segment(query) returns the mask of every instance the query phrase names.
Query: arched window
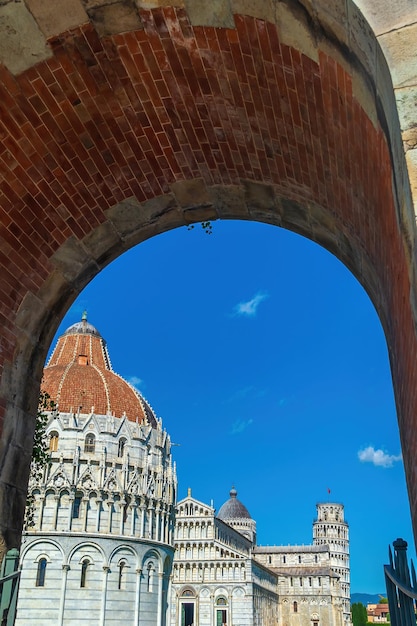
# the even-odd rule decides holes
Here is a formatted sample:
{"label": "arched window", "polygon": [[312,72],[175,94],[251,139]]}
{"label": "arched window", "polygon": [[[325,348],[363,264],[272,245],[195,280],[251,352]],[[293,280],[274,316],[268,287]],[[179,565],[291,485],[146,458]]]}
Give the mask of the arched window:
{"label": "arched window", "polygon": [[120,590],[124,588],[124,576],[125,572],[124,572],[126,564],[123,560],[119,563],[118,570],[118,589]]}
{"label": "arched window", "polygon": [[49,445],[49,451],[54,452],[58,450],[58,444],[59,436],[58,432],[54,431],[53,430],[50,434]]}
{"label": "arched window", "polygon": [[47,559],[45,558],[41,558],[38,562],[36,584],[37,587],[44,587],[45,585],[45,579],[47,563]]}
{"label": "arched window", "polygon": [[227,599],[223,597],[219,597],[216,601],[216,626],[226,626],[228,623]]}
{"label": "arched window", "polygon": [[79,518],[80,514],[80,510],[81,502],[82,497],[80,495],[76,495],[74,499],[72,513],[72,517],[75,519]]}
{"label": "arched window", "polygon": [[126,438],[122,438],[119,440],[118,447],[118,457],[122,457],[124,456],[125,446],[127,441]]}
{"label": "arched window", "polygon": [[95,450],[95,436],[92,432],[86,435],[84,447],[84,452],[89,453],[93,453]]}
{"label": "arched window", "polygon": [[195,592],[190,589],[185,589],[181,595],[180,610],[181,617],[180,626],[193,626],[195,621]]}
{"label": "arched window", "polygon": [[90,562],[87,558],[82,561],[81,570],[80,587],[84,589],[87,585],[87,571],[90,564]]}
{"label": "arched window", "polygon": [[293,612],[296,613],[298,612],[298,604],[295,600],[293,603]]}
{"label": "arched window", "polygon": [[126,522],[128,517],[129,509],[129,502],[125,502],[125,503],[123,506],[123,522]]}
{"label": "arched window", "polygon": [[148,563],[147,572],[147,591],[149,592],[153,592],[154,575],[155,570],[153,562]]}

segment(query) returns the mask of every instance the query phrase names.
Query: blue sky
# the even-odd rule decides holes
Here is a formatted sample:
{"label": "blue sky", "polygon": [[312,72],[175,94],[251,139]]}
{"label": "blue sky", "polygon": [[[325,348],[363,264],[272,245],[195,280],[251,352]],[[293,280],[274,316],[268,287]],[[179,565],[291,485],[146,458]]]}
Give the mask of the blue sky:
{"label": "blue sky", "polygon": [[374,307],[360,284],[337,259],[315,243],[282,229],[259,223],[214,222],[211,236],[199,227],[178,229],[144,242],[112,263],[86,288],[65,316],[58,333],[81,318],[83,309],[107,341],[114,370],[136,386],[152,406],[172,438],[179,479],[179,499],[186,495],[188,486],[196,498],[220,508],[233,484],[257,524],[259,543],[266,545],[311,544],[316,502],[331,500],[343,503],[350,527],[352,592],[384,592],[383,563],[387,562],[387,546],[400,535],[412,545],[412,533],[385,337]]}

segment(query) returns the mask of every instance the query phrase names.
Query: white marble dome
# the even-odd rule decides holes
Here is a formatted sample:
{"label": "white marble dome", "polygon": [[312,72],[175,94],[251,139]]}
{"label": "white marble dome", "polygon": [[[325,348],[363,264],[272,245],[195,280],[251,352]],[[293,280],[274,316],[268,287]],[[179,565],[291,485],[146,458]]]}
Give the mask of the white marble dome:
{"label": "white marble dome", "polygon": [[22,568],[16,625],[49,623],[61,625],[102,623],[104,614],[106,625],[125,623],[149,626],[165,626],[166,606],[161,605],[161,598],[166,598],[174,553],[173,540],[177,483],[175,467],[172,461],[170,438],[150,406],[132,386],[113,371],[106,343],[95,327],[84,316],[82,321],[72,326],[60,337],[44,372],[42,387],[56,404],[48,414],[46,431],[50,449],[50,462],[41,476],[31,475],[28,494],[33,503],[33,523],[25,530],[21,554]]}

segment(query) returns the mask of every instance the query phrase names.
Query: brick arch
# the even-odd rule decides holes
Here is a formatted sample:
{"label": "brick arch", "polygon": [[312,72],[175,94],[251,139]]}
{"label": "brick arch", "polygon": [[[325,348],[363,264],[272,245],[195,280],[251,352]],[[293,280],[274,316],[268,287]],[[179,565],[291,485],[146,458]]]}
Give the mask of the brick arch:
{"label": "brick arch", "polygon": [[[310,13],[297,2],[261,3],[263,14],[255,14],[248,1],[234,2],[235,14],[228,3],[216,0],[214,14],[200,15],[193,5],[136,9],[126,14],[126,3],[104,6],[87,15],[82,9],[78,23],[56,33],[33,0],[31,17],[44,37],[44,47],[38,45],[29,61],[11,53],[0,66],[0,209],[1,213],[0,284],[0,414],[2,427],[0,445],[0,528],[7,547],[18,546],[28,473],[33,417],[45,354],[62,315],[84,286],[108,263],[134,245],[163,231],[196,221],[233,218],[262,221],[288,228],[317,241],[341,259],[363,284],[379,312],[388,340],[412,510],[416,509],[417,483],[411,461],[415,446],[413,421],[417,406],[415,363],[414,228],[408,184],[389,75],[374,39],[352,3],[348,21],[337,21],[337,0],[329,13]],[[59,26],[69,17],[64,13],[55,18]],[[67,0],[65,7],[82,6],[75,0]]]}

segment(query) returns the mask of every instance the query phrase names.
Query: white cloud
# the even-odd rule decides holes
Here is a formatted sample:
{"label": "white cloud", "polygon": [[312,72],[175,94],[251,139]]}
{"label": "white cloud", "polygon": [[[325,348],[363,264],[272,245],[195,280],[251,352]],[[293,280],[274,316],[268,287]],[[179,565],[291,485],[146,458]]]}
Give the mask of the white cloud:
{"label": "white cloud", "polygon": [[136,389],[139,391],[140,391],[140,387],[142,387],[144,383],[144,381],[140,378],[136,376],[131,376],[126,379],[128,383],[132,385]]}
{"label": "white cloud", "polygon": [[256,315],[260,303],[268,297],[268,294],[263,292],[258,292],[253,298],[248,301],[238,303],[234,308],[234,315],[253,317]]}
{"label": "white cloud", "polygon": [[381,449],[375,449],[371,446],[366,447],[358,452],[358,457],[361,462],[368,462],[372,463],[376,466],[388,468],[388,467],[392,467],[394,463],[402,460],[402,455],[392,455],[388,454]]}
{"label": "white cloud", "polygon": [[232,435],[241,433],[242,432],[253,423],[253,419],[243,420],[238,419],[233,423],[231,433]]}

